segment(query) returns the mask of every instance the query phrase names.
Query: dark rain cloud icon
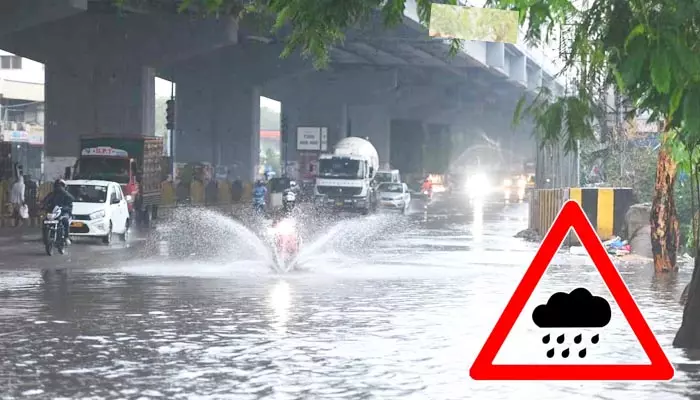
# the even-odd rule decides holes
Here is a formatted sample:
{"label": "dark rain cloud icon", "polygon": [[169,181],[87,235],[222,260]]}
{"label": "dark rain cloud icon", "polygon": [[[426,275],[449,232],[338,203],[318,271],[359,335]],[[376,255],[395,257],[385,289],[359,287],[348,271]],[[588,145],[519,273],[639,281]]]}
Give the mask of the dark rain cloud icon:
{"label": "dark rain cloud icon", "polygon": [[[547,302],[536,307],[532,314],[533,322],[540,328],[581,328],[603,328],[610,322],[612,314],[610,304],[603,297],[593,296],[586,288],[578,288],[569,293],[557,292],[550,297]],[[586,357],[586,345],[583,332],[577,332],[573,338],[573,345],[583,346],[578,351],[579,358]],[[568,358],[571,353],[571,343],[566,343],[566,334],[561,334],[556,337],[556,343],[566,348],[560,353],[563,358]],[[599,333],[591,335],[590,343],[596,344],[600,341]],[[543,343],[548,344],[553,340],[549,333],[542,338]],[[555,347],[547,350],[547,357],[552,358],[555,354]]]}

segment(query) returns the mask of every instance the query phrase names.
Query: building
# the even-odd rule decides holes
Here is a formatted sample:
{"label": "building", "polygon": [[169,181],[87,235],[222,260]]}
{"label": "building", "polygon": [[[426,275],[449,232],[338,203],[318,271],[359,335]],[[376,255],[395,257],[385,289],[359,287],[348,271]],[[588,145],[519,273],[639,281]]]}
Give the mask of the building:
{"label": "building", "polygon": [[0,50],[0,162],[0,179],[7,178],[12,171],[6,167],[17,162],[24,167],[24,171],[35,177],[40,177],[42,173],[44,134],[44,64]]}

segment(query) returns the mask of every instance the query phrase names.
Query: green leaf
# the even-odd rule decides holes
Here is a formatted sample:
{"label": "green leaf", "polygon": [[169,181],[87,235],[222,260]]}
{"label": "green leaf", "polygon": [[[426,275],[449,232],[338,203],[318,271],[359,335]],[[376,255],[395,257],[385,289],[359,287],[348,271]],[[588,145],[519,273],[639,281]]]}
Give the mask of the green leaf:
{"label": "green leaf", "polygon": [[673,90],[670,101],[668,115],[668,120],[672,120],[675,113],[678,109],[681,103],[683,97],[684,91],[684,87],[679,85]]}
{"label": "green leaf", "polygon": [[[683,104],[683,113],[684,131],[689,132],[700,132],[700,112],[697,111],[700,110],[700,91],[697,85],[694,85],[687,89]],[[684,143],[689,147],[694,147],[688,145],[691,143]]]}
{"label": "green leaf", "polygon": [[669,62],[667,55],[661,50],[659,50],[652,54],[651,61],[651,73],[652,83],[659,92],[664,94],[669,93],[671,82],[671,74]]}
{"label": "green leaf", "polygon": [[627,37],[625,41],[624,48],[627,49],[629,45],[630,42],[637,37],[640,36],[644,35],[646,32],[646,28],[643,24],[639,24],[633,28]]}

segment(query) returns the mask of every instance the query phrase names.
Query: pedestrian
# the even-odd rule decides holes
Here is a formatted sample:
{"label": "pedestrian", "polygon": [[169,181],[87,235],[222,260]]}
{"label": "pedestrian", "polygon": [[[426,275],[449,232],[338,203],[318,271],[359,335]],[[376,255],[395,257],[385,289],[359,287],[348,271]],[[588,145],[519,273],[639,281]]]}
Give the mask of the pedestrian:
{"label": "pedestrian", "polygon": [[13,209],[13,217],[15,221],[15,227],[18,227],[22,225],[22,219],[21,210],[24,205],[25,207],[25,191],[24,176],[19,175],[16,179],[11,188],[10,193],[10,201],[12,205]]}
{"label": "pedestrian", "polygon": [[30,218],[36,218],[38,209],[38,183],[32,179],[31,175],[27,174],[24,178],[25,188],[25,201],[28,207],[29,215]]}

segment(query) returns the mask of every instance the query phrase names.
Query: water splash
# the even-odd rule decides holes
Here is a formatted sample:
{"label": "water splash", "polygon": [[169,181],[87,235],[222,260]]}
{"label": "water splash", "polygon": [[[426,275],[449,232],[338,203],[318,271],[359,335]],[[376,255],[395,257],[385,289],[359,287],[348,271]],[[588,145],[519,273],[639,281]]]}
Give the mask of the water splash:
{"label": "water splash", "polygon": [[[379,214],[370,216],[345,219],[333,223],[322,233],[305,241],[299,253],[292,263],[297,266],[307,266],[313,262],[326,257],[341,257],[346,260],[354,255],[361,254],[363,258],[367,255],[367,251],[376,241],[377,236],[390,230],[394,233],[406,226],[400,223],[405,220],[399,216]],[[316,228],[307,226],[306,228]]]}
{"label": "water splash", "polygon": [[195,257],[199,260],[245,260],[261,262],[272,267],[276,265],[274,255],[269,245],[267,245],[261,237],[252,230],[230,217],[210,210],[193,208],[188,208],[177,211],[173,219],[157,229],[157,238],[160,243],[167,242],[167,256],[174,256],[179,258]]}

